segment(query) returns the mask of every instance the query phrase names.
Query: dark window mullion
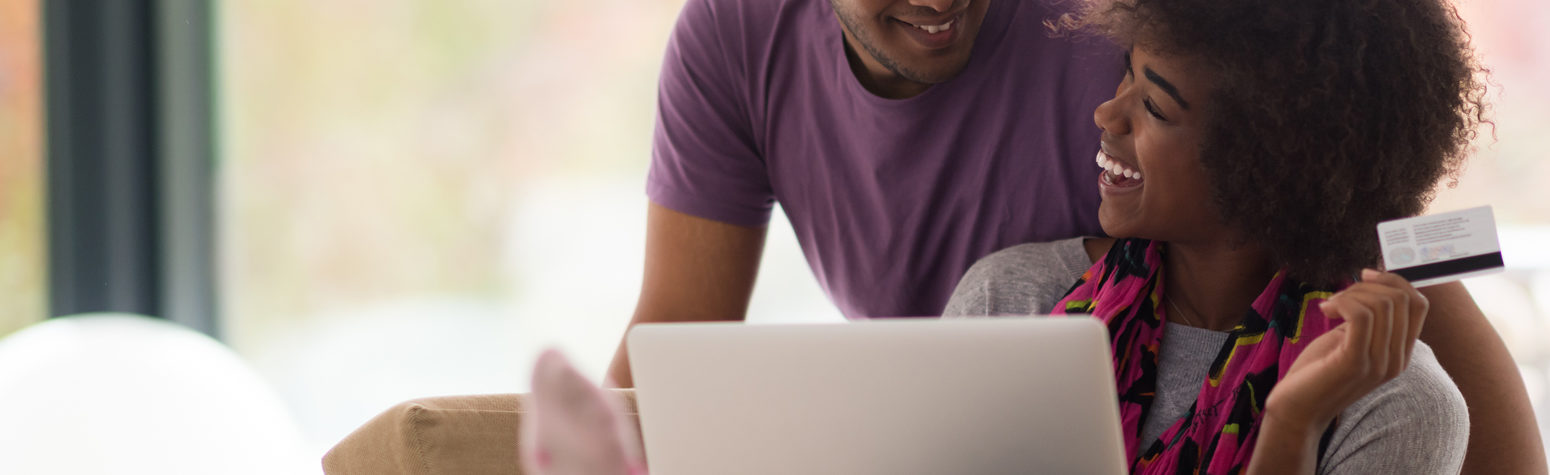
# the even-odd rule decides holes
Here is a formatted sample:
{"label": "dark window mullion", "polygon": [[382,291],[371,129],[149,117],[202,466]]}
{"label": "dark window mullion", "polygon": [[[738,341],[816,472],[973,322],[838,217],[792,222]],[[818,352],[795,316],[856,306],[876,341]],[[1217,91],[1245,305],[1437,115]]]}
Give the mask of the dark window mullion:
{"label": "dark window mullion", "polygon": [[213,158],[209,3],[195,0],[72,0],[43,2],[48,190],[47,194],[50,316],[104,311],[127,312],[169,318],[208,333],[215,334],[211,171]]}
{"label": "dark window mullion", "polygon": [[161,294],[166,318],[217,336],[217,275],[215,263],[215,187],[216,141],[213,14],[212,3],[206,0],[161,0],[157,6],[155,25],[159,56],[158,108],[160,112],[159,161],[161,236],[161,267],[164,273]]}

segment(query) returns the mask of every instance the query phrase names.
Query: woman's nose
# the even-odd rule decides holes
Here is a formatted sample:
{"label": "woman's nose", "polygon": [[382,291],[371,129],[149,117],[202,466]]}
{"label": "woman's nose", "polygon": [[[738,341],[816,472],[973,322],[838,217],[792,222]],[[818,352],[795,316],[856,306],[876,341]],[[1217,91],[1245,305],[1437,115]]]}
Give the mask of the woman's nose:
{"label": "woman's nose", "polygon": [[1128,115],[1122,112],[1122,107],[1119,103],[1120,95],[1116,93],[1116,97],[1100,104],[1094,111],[1094,121],[1100,130],[1113,135],[1124,135],[1129,133]]}

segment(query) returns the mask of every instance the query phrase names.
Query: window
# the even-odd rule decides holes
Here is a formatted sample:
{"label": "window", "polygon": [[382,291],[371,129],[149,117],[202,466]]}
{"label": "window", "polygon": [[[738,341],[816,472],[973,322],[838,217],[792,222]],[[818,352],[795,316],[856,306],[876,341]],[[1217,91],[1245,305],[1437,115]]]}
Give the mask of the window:
{"label": "window", "polygon": [[[633,310],[642,271],[645,219],[644,173],[649,160],[657,70],[681,1],[612,0],[588,2],[473,1],[308,2],[295,0],[223,3],[219,19],[223,162],[220,167],[223,329],[229,343],[271,379],[292,406],[319,453],[383,409],[407,399],[440,394],[526,391],[533,356],[547,343],[564,346],[583,369],[600,378]],[[780,317],[838,318],[807,268],[788,226],[773,223],[752,320]]]}
{"label": "window", "polygon": [[44,178],[42,169],[43,143],[43,103],[40,16],[39,3],[34,0],[0,2],[0,125],[0,171],[0,296],[0,337],[45,318],[45,262],[43,206]]}

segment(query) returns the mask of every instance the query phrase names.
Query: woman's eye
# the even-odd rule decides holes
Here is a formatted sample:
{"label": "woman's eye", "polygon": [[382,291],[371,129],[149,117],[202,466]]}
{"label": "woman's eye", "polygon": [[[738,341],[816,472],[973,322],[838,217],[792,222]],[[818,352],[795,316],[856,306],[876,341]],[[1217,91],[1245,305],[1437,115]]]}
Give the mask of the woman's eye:
{"label": "woman's eye", "polygon": [[1163,116],[1153,102],[1149,99],[1143,99],[1143,104],[1147,112],[1154,117],[1160,120],[1166,121],[1168,119],[1164,116]]}

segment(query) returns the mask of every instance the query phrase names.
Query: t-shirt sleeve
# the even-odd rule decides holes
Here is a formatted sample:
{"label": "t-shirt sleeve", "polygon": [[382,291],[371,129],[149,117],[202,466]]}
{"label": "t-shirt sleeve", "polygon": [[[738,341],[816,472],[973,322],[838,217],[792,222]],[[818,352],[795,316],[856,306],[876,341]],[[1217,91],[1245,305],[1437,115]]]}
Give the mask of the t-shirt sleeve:
{"label": "t-shirt sleeve", "polygon": [[752,84],[748,72],[748,42],[738,25],[737,2],[719,2],[711,0],[687,0],[670,37],[661,73],[651,161],[647,181],[647,196],[652,202],[683,213],[736,225],[759,226],[767,223],[775,200],[764,159],[756,142],[750,105]]}
{"label": "t-shirt sleeve", "polygon": [[1413,349],[1410,365],[1399,376],[1379,387],[1341,413],[1340,420],[1317,473],[1329,475],[1362,475],[1378,473],[1419,473],[1431,474],[1458,473],[1461,469],[1468,441],[1469,419],[1464,399],[1451,379],[1443,370],[1428,346],[1418,341]]}

